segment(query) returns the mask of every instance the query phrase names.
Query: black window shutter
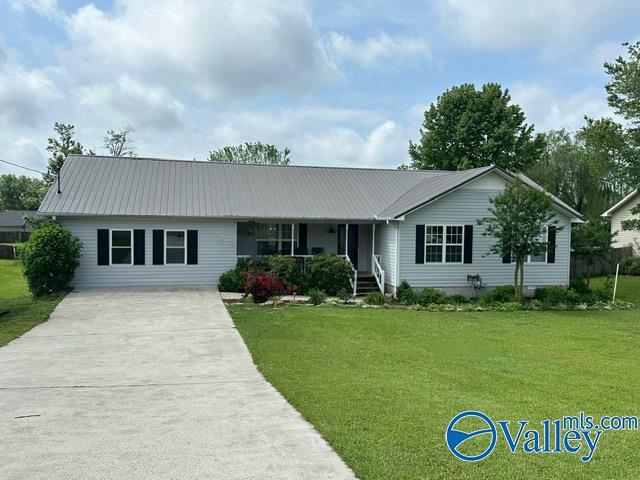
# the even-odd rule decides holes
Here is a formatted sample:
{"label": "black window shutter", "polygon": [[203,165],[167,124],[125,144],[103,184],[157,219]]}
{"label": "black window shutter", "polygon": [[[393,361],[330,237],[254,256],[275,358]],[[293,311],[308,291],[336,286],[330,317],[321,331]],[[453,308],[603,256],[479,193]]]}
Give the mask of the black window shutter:
{"label": "black window shutter", "polygon": [[134,265],[145,265],[145,230],[141,229],[135,229],[133,235]]}
{"label": "black window shutter", "polygon": [[299,232],[298,233],[298,238],[299,248],[307,248],[307,224],[302,223],[298,225]]}
{"label": "black window shutter", "polygon": [[153,230],[153,265],[164,265],[164,230]]}
{"label": "black window shutter", "polygon": [[464,225],[464,264],[471,264],[473,255],[473,225]]}
{"label": "black window shutter", "polygon": [[109,265],[109,229],[97,229],[97,265]]}
{"label": "black window shutter", "polygon": [[502,263],[505,264],[510,264],[512,259],[512,250],[510,249],[503,255],[502,259]]}
{"label": "black window shutter", "polygon": [[547,241],[547,263],[555,263],[556,244],[556,240],[557,230],[556,226],[549,226],[547,236],[548,234]]}
{"label": "black window shutter", "polygon": [[187,264],[198,264],[198,230],[187,230]]}
{"label": "black window shutter", "polygon": [[416,225],[416,232],[415,255],[415,264],[424,264],[425,236],[425,225]]}

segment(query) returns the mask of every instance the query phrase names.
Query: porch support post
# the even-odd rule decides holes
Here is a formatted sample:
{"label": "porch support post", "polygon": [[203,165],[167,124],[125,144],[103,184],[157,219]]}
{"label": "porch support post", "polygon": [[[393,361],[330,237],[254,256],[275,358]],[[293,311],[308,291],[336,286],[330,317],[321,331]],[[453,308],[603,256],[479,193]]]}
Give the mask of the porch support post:
{"label": "porch support post", "polygon": [[295,230],[295,225],[293,222],[291,225],[291,248],[290,250],[291,256],[294,256],[294,243],[295,233],[294,228]]}
{"label": "porch support post", "polygon": [[374,222],[372,225],[372,256],[375,256],[375,239],[376,225]]}
{"label": "porch support post", "polygon": [[349,225],[347,222],[345,225],[345,256],[348,256],[348,239]]}

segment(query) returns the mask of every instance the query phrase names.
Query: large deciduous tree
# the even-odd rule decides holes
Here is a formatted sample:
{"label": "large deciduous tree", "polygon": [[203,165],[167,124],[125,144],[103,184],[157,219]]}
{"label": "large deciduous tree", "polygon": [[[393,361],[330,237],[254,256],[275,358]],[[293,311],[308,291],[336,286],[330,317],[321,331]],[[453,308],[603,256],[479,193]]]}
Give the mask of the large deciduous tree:
{"label": "large deciduous tree", "polygon": [[587,118],[586,125],[575,134],[562,130],[552,131],[545,133],[545,149],[539,161],[532,165],[526,173],[531,178],[551,193],[578,210],[590,219],[597,220],[604,211],[621,198],[633,187],[632,178],[627,174],[629,158],[634,156],[628,142],[626,134],[620,125],[607,118],[595,120]]}
{"label": "large deciduous tree", "polygon": [[[552,208],[552,201],[547,194],[537,189],[526,186],[519,182],[515,182],[508,185],[502,193],[490,199],[492,205],[489,209],[490,215],[478,220],[478,224],[485,227],[481,235],[493,237],[494,242],[489,249],[488,254],[497,254],[503,257],[511,255],[514,261],[514,284],[517,300],[523,300],[524,268],[527,255],[536,255],[544,252],[547,248],[547,242],[542,238],[546,226],[557,225]],[[559,232],[561,227],[556,227]]]}
{"label": "large deciduous tree", "polygon": [[73,125],[56,122],[53,128],[58,136],[48,138],[48,144],[46,148],[51,154],[48,165],[47,172],[42,176],[47,185],[52,184],[58,175],[67,156],[71,154],[83,154],[84,148],[75,138],[75,130]]}
{"label": "large deciduous tree", "polygon": [[522,171],[538,159],[544,147],[543,136],[534,134],[533,126],[526,123],[525,114],[519,106],[512,103],[508,90],[503,90],[499,84],[487,83],[478,91],[472,83],[456,86],[444,92],[425,112],[422,127],[420,131],[421,137],[417,143],[410,142],[409,147],[412,168],[425,169],[459,170],[496,164],[512,171]]}
{"label": "large deciduous tree", "polygon": [[0,175],[0,210],[10,209],[13,210],[37,210],[46,192],[46,186],[42,180],[25,176],[19,176],[12,174]]}
{"label": "large deciduous tree", "polygon": [[615,109],[616,113],[622,116],[633,123],[638,129],[640,126],[640,41],[635,43],[623,43],[627,48],[628,59],[619,55],[613,62],[605,62],[604,66],[606,73],[611,76],[611,80],[605,87],[608,94],[608,103]]}
{"label": "large deciduous tree", "polygon": [[290,161],[290,150],[287,148],[280,150],[276,146],[259,142],[252,143],[247,142],[242,145],[234,146],[228,146],[210,152],[208,160],[214,162],[234,163],[257,164],[284,165],[288,165]]}
{"label": "large deciduous tree", "polygon": [[[616,113],[622,116],[632,124],[628,131],[631,142],[633,156],[628,162],[628,174],[631,178],[636,190],[640,184],[640,57],[640,41],[633,43],[623,43],[627,48],[627,58],[619,56],[612,62],[604,62],[605,71],[611,76],[611,80],[606,86],[609,105],[615,109]],[[640,218],[633,218],[622,223],[623,230],[640,230]],[[640,216],[640,203],[632,209],[631,213]]]}

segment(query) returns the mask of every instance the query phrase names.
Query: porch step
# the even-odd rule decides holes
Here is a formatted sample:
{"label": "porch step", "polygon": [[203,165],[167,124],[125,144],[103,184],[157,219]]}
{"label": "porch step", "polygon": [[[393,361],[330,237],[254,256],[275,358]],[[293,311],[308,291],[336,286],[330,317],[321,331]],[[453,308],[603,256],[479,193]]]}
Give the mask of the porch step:
{"label": "porch step", "polygon": [[377,282],[375,278],[372,274],[368,273],[364,273],[358,272],[357,290],[357,295],[366,294],[372,292],[376,292],[380,291]]}

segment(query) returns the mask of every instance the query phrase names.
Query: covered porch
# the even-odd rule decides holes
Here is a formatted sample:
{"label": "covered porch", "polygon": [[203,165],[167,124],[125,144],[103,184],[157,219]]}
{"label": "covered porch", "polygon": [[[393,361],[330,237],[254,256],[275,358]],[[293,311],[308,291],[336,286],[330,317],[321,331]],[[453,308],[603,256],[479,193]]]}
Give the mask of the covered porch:
{"label": "covered porch", "polygon": [[256,258],[272,255],[283,255],[295,257],[298,261],[301,268],[305,271],[307,259],[318,254],[332,254],[343,256],[352,266],[354,277],[352,284],[355,293],[363,293],[366,280],[373,280],[380,291],[384,291],[384,272],[380,266],[381,258],[376,254],[375,235],[376,223],[283,222],[263,221],[257,220],[237,223],[237,260]]}

